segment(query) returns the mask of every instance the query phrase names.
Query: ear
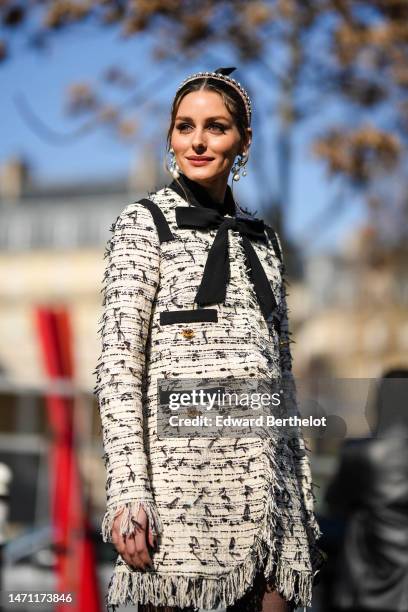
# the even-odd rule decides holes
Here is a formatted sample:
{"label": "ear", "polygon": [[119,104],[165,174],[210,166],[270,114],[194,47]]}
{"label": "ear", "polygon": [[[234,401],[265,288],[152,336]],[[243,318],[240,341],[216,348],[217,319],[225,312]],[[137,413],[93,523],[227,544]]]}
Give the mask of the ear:
{"label": "ear", "polygon": [[249,126],[247,129],[246,127],[246,137],[243,143],[242,149],[241,150],[241,154],[244,152],[248,153],[252,140],[252,130]]}

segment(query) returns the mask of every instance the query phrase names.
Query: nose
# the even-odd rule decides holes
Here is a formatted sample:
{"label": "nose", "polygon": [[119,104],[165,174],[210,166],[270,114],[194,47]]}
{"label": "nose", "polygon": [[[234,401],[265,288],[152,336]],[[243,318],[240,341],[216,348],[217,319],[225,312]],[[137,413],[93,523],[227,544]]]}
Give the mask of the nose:
{"label": "nose", "polygon": [[195,151],[199,151],[201,152],[205,150],[207,145],[205,139],[204,130],[198,127],[194,130],[192,140],[192,146]]}

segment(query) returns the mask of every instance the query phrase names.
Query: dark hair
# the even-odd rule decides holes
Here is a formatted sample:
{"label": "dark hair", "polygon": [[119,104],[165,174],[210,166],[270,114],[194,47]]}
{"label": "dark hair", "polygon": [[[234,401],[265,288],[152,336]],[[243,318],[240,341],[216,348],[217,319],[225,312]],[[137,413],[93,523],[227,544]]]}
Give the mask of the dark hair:
{"label": "dark hair", "polygon": [[177,92],[172,104],[170,126],[167,135],[167,148],[169,151],[172,133],[178,108],[183,98],[189,93],[196,91],[212,91],[217,93],[221,96],[226,107],[232,116],[243,141],[247,143],[248,135],[246,129],[249,127],[245,104],[240,94],[231,86],[227,83],[210,77],[200,77],[188,83]]}

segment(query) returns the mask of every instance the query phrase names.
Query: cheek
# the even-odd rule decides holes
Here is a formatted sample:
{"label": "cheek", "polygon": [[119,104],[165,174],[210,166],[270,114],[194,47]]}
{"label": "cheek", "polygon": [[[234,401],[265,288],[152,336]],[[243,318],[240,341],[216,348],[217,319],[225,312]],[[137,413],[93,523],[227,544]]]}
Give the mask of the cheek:
{"label": "cheek", "polygon": [[180,139],[177,133],[173,133],[171,140],[171,145],[175,152],[177,152],[180,148],[181,146]]}
{"label": "cheek", "polygon": [[223,158],[230,161],[234,161],[238,145],[235,140],[230,138],[226,139],[214,139],[211,143],[211,147],[213,151]]}
{"label": "cheek", "polygon": [[182,134],[176,130],[175,130],[172,135],[171,143],[175,153],[182,153],[187,150],[190,146],[190,142],[188,136]]}

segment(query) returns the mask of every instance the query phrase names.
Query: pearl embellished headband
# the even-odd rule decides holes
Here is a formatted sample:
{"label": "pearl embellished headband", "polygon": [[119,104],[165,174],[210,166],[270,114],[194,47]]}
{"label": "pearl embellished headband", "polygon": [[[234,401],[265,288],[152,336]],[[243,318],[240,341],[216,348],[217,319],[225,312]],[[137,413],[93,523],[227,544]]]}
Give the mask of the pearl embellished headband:
{"label": "pearl embellished headband", "polygon": [[198,72],[186,78],[179,86],[176,93],[188,82],[201,78],[208,78],[220,80],[228,84],[238,92],[243,100],[245,107],[249,126],[251,122],[252,110],[250,97],[247,92],[240,83],[228,75],[237,68],[233,67],[229,68],[223,68],[221,67],[212,72],[207,71],[205,72]]}

